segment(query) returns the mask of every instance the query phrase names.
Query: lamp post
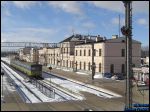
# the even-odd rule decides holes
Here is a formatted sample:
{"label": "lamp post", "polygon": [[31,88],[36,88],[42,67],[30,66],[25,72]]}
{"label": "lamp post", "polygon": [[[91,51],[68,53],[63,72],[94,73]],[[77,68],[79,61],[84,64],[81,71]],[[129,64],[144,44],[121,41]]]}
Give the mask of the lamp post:
{"label": "lamp post", "polygon": [[[51,74],[52,67],[49,67],[50,73]],[[50,76],[50,87],[53,87],[51,86],[51,76]],[[51,93],[50,93],[50,96],[51,96]],[[50,92],[52,92],[50,91]]]}

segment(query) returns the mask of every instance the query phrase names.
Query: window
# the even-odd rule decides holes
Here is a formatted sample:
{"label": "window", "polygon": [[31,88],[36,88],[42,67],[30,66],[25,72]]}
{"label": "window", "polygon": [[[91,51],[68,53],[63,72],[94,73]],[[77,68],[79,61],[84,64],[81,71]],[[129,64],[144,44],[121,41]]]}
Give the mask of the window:
{"label": "window", "polygon": [[101,49],[99,49],[99,56],[101,56]]}
{"label": "window", "polygon": [[82,50],[80,50],[80,56],[82,56]]}
{"label": "window", "polygon": [[91,54],[91,52],[89,48],[89,52],[88,56],[92,55]]}
{"label": "window", "polygon": [[71,60],[70,63],[70,67],[72,67],[71,64]]}
{"label": "window", "polygon": [[76,51],[76,57],[77,55],[77,49]]}
{"label": "window", "polygon": [[94,49],[94,56],[96,56],[96,49]]}
{"label": "window", "polygon": [[99,72],[101,72],[101,63],[99,63]]}
{"label": "window", "polygon": [[67,50],[67,54],[68,52],[68,48],[66,48]]}
{"label": "window", "polygon": [[125,73],[125,66],[126,65],[122,64],[121,72],[124,73]]}
{"label": "window", "polygon": [[80,70],[81,68],[81,61],[80,63]]}
{"label": "window", "polygon": [[114,73],[114,64],[111,64],[110,67],[110,73]]}
{"label": "window", "polygon": [[86,63],[84,61],[84,71],[86,68]]}
{"label": "window", "polygon": [[75,64],[76,67],[76,71],[77,69],[78,64],[76,60],[76,66]]}
{"label": "window", "polygon": [[86,56],[86,50],[84,50],[84,56]]}
{"label": "window", "polygon": [[65,47],[64,49],[64,54],[65,52]]}
{"label": "window", "polygon": [[90,70],[90,61],[88,64],[88,70]]}
{"label": "window", "polygon": [[125,57],[125,49],[122,49],[122,57]]}

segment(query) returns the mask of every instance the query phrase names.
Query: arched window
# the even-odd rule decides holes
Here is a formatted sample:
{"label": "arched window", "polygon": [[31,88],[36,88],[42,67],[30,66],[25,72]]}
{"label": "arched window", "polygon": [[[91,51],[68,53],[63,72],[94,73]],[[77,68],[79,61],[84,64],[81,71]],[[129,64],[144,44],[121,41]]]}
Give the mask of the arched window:
{"label": "arched window", "polygon": [[99,72],[101,72],[101,63],[99,63]]}
{"label": "arched window", "polygon": [[92,55],[91,54],[91,52],[89,48],[88,56]]}
{"label": "arched window", "polygon": [[90,61],[88,64],[88,68],[89,72],[91,67],[90,66]]}
{"label": "arched window", "polygon": [[84,48],[84,56],[86,56],[86,50]]}
{"label": "arched window", "polygon": [[80,63],[80,70],[81,68],[81,61]]}

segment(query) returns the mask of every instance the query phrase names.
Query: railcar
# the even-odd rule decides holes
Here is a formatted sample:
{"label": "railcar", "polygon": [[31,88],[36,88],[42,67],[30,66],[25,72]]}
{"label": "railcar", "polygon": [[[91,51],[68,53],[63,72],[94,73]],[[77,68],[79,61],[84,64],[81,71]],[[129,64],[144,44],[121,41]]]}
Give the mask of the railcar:
{"label": "railcar", "polygon": [[16,69],[26,74],[30,77],[37,78],[42,78],[42,65],[34,63],[28,63],[17,60],[11,60],[10,65]]}

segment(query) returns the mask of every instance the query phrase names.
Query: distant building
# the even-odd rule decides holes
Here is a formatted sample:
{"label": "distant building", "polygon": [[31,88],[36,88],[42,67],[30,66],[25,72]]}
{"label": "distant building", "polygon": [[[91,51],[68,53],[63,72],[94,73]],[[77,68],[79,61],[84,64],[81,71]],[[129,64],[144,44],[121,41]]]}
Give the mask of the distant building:
{"label": "distant building", "polygon": [[134,77],[137,82],[145,82],[147,84],[149,81],[149,67],[143,67],[137,68],[139,67],[134,67],[133,70]]}
{"label": "distant building", "polygon": [[149,65],[149,57],[148,56],[144,58],[141,58],[141,64],[144,65],[146,64]]}
{"label": "distant building", "polygon": [[146,59],[145,63],[149,65],[149,57],[146,57]]}
{"label": "distant building", "polygon": [[30,62],[34,62],[32,63],[38,62],[39,58],[38,60],[39,57],[38,50],[34,48],[28,47],[24,48],[21,48],[19,51],[19,59],[25,61]]}
{"label": "distant building", "polygon": [[[113,34],[112,39],[106,39],[106,37],[101,37],[100,35],[96,36],[86,35],[81,35],[77,34],[69,37],[59,43],[61,47],[48,48],[44,48],[39,50],[39,60],[40,63],[44,63],[43,61],[45,60],[46,65],[56,67],[66,68],[72,70],[76,71],[80,71],[89,73],[91,72],[92,56],[92,43],[94,43],[94,51],[95,57],[94,55],[94,60],[96,67],[95,71],[99,74],[100,73],[125,73],[125,54],[126,56],[125,49],[125,38],[123,37],[117,37],[119,36]],[[135,67],[140,66],[141,62],[140,60],[141,56],[141,43],[135,40],[132,40],[133,44],[132,45],[132,62]],[[42,59],[40,56],[42,54],[46,57]]]}

